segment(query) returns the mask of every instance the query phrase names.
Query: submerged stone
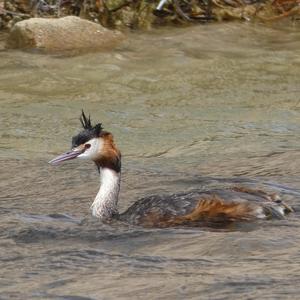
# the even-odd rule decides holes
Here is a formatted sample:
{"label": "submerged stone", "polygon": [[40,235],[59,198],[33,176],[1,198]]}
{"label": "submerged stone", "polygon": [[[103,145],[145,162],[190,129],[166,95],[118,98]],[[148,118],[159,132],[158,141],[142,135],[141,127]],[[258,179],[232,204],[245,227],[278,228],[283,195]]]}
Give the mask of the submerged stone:
{"label": "submerged stone", "polygon": [[119,31],[107,29],[100,25],[74,16],[70,16],[58,19],[33,18],[16,23],[11,30],[6,43],[7,48],[36,49],[53,52],[66,51],[80,51],[84,50],[88,51],[95,50],[108,50],[113,48],[119,44],[124,39],[124,35]]}

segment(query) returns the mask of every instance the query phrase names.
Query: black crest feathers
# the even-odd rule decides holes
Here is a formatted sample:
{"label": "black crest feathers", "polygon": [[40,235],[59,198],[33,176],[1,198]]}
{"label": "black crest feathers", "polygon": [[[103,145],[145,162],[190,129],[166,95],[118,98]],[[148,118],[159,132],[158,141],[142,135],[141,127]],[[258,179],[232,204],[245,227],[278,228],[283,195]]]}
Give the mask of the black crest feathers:
{"label": "black crest feathers", "polygon": [[102,131],[103,128],[101,123],[99,123],[94,126],[94,130],[97,136],[99,136],[101,131]]}
{"label": "black crest feathers", "polygon": [[90,114],[88,118],[87,118],[83,110],[82,109],[82,113],[80,117],[80,121],[83,127],[83,128],[88,130],[92,129],[91,121],[90,116]]}
{"label": "black crest feathers", "polygon": [[80,117],[80,121],[82,125],[85,130],[91,130],[98,136],[102,130],[103,128],[101,123],[96,124],[94,127],[93,127],[91,123],[90,114],[88,118],[87,117],[82,109],[82,113]]}
{"label": "black crest feathers", "polygon": [[91,121],[90,116],[90,114],[88,118],[83,111],[83,109],[80,117],[80,121],[84,130],[72,138],[72,148],[76,147],[84,143],[93,138],[95,138],[99,137],[103,128],[101,123],[99,123],[94,126],[93,127]]}

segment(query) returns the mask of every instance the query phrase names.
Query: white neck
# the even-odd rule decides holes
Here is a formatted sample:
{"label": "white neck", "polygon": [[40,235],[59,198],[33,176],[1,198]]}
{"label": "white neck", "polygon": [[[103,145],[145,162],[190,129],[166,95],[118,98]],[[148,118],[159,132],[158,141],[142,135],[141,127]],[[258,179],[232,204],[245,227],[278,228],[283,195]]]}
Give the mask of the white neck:
{"label": "white neck", "polygon": [[102,219],[110,219],[114,215],[118,213],[117,206],[119,190],[120,190],[120,174],[111,169],[107,168],[100,168],[100,188],[98,193],[91,207],[93,216],[98,217]]}

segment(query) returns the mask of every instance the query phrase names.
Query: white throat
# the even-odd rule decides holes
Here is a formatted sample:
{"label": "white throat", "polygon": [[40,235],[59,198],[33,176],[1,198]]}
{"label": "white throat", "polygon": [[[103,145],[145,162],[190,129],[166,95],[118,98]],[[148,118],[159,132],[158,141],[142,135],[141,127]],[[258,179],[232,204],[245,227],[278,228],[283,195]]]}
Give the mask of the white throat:
{"label": "white throat", "polygon": [[98,193],[91,207],[93,216],[95,216],[104,219],[109,219],[114,215],[118,213],[117,208],[118,197],[120,188],[120,174],[111,169],[107,168],[100,168],[100,188]]}

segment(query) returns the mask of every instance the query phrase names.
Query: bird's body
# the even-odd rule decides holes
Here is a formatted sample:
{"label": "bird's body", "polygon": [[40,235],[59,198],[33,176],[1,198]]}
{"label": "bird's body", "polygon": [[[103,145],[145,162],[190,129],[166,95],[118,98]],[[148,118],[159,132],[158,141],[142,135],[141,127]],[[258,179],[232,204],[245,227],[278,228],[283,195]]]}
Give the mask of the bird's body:
{"label": "bird's body", "polygon": [[266,194],[260,196],[256,195],[255,191],[249,190],[246,192],[235,189],[214,189],[216,190],[203,191],[199,192],[195,191],[188,193],[181,193],[169,195],[155,195],[141,199],[135,203],[120,215],[120,219],[136,225],[141,225],[147,227],[165,227],[182,225],[193,226],[201,226],[202,224],[215,222],[220,223],[255,219],[276,218],[282,219],[288,208],[284,204],[275,202]]}
{"label": "bird's body", "polygon": [[182,225],[193,226],[200,226],[204,223],[209,222],[229,222],[247,220],[275,218],[283,218],[286,213],[293,210],[278,198],[280,197],[276,194],[269,194],[261,190],[250,189],[243,187],[234,187],[230,189],[219,189],[197,192],[181,193],[170,195],[155,195],[141,199],[136,202],[123,213],[119,214],[117,207],[121,177],[121,154],[114,142],[112,134],[102,130],[101,123],[93,127],[90,120],[82,113],[81,120],[84,130],[72,139],[72,150],[53,159],[50,163],[55,165],[67,160],[77,158],[75,157],[89,159],[95,162],[100,173],[100,189],[91,207],[93,215],[103,220],[109,220],[115,218],[128,223],[148,227],[166,227]]}

